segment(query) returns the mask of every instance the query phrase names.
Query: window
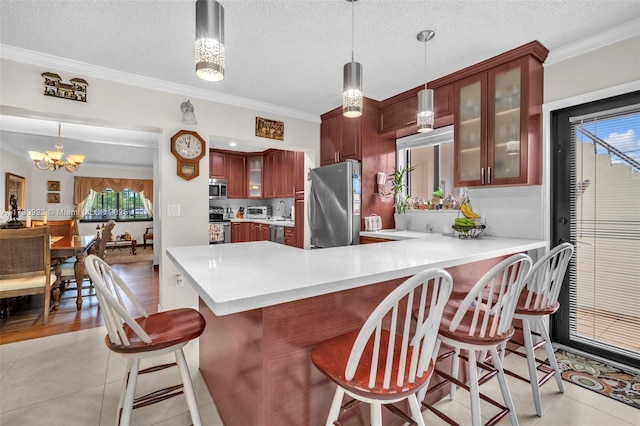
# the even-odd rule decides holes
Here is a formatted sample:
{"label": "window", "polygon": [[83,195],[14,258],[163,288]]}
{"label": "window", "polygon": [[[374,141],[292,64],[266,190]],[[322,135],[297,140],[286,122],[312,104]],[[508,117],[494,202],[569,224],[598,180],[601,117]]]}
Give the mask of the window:
{"label": "window", "polygon": [[428,133],[419,133],[396,140],[398,167],[409,164],[416,169],[408,175],[408,195],[414,199],[430,200],[434,191],[441,188],[446,196],[451,195],[457,198],[458,194],[454,193],[453,180],[453,160],[454,156],[453,143],[453,126],[447,126]]}
{"label": "window", "polygon": [[151,216],[144,205],[144,198],[141,194],[126,188],[120,192],[116,192],[108,188],[102,192],[98,192],[91,190],[88,200],[89,208],[83,218],[84,221],[103,221],[111,219],[121,221],[150,220]]}

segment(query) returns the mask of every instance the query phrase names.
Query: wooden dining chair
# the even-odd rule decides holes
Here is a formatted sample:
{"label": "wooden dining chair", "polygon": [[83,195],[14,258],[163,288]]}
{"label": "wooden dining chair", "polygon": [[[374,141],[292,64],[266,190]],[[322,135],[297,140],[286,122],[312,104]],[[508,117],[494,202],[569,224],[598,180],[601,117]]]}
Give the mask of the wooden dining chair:
{"label": "wooden dining chair", "polygon": [[37,227],[47,225],[49,228],[51,236],[58,236],[70,239],[74,236],[75,220],[73,219],[66,220],[48,220],[45,224],[43,220],[31,220],[32,227]]}
{"label": "wooden dining chair", "polygon": [[[199,312],[190,308],[184,308],[148,314],[125,283],[105,261],[94,255],[89,255],[85,262],[87,271],[94,284],[100,307],[100,312],[104,319],[108,334],[105,338],[105,343],[110,350],[128,359],[127,367],[118,405],[117,425],[129,425],[133,409],[153,404],[184,393],[191,417],[192,424],[196,426],[202,425],[190,375],[182,348],[190,341],[199,337],[205,328],[205,320]],[[182,384],[172,386],[135,398],[138,375],[155,372],[177,365]],[[176,362],[139,370],[140,360],[156,357],[174,352]],[[128,306],[132,306],[132,313],[128,311]]]}
{"label": "wooden dining chair", "polygon": [[[60,281],[64,284],[64,290],[73,289],[68,287],[69,284],[76,281],[75,270],[75,266],[76,258],[70,258],[61,263]],[[106,224],[99,241],[98,242],[98,247],[95,254],[102,259],[104,259],[106,250],[106,244],[111,238],[112,231],[116,224],[114,220],[109,220]],[[91,295],[93,288],[93,284],[88,274],[85,269],[84,279],[89,279],[89,285],[82,288],[88,288]],[[76,286],[81,284],[76,283]]]}
{"label": "wooden dining chair", "polygon": [[[377,426],[382,424],[382,406],[405,400],[409,403],[412,421],[420,425],[424,425],[419,402],[416,395],[427,383],[433,371],[437,333],[443,311],[452,289],[452,280],[447,271],[431,269],[421,272],[407,280],[393,291],[379,304],[366,321],[362,328],[320,343],[312,351],[311,358],[313,363],[320,371],[337,384],[336,390],[326,423],[331,426],[337,421],[345,394],[356,400],[370,404],[371,424]],[[417,307],[415,322],[412,314]]]}
{"label": "wooden dining chair", "polygon": [[[508,352],[526,358],[529,374],[528,379],[514,372],[505,369],[506,373],[521,380],[530,383],[537,415],[542,417],[542,410],[540,392],[539,388],[554,376],[560,393],[564,392],[562,378],[548,332],[546,322],[550,315],[554,314],[559,308],[558,298],[570,260],[574,252],[574,246],[567,242],[557,246],[537,261],[532,268],[525,279],[525,286],[518,301],[513,319],[522,320],[522,326],[515,329],[522,331],[523,341],[513,338],[509,342],[516,344],[516,349],[507,348]],[[548,362],[552,369],[538,380],[537,367]],[[546,350],[547,360],[536,359],[535,350],[542,347]],[[534,345],[533,341],[534,337],[541,339]],[[524,353],[518,350],[524,346]]]}
{"label": "wooden dining chair", "polygon": [[29,228],[0,230],[0,298],[23,296],[40,294],[44,294],[44,307],[43,322],[47,325],[50,308],[52,283],[56,282],[56,277],[50,267],[50,236],[48,227],[39,227],[37,228]]}
{"label": "wooden dining chair", "polygon": [[[461,387],[469,391],[472,416],[471,421],[472,426],[481,426],[480,398],[499,408],[500,412],[489,420],[489,424],[495,424],[507,414],[512,424],[517,425],[518,421],[497,348],[502,347],[514,335],[513,318],[517,302],[524,284],[524,279],[532,264],[530,257],[524,254],[516,254],[502,261],[489,270],[471,289],[461,300],[450,299],[441,322],[436,349],[443,343],[453,349],[438,356],[438,361],[452,356],[452,366],[450,375],[438,368],[435,373],[445,379],[430,388],[436,390],[450,384],[450,399],[454,400],[457,387]],[[506,406],[502,406],[492,399],[480,393],[479,385],[497,376],[501,392]],[[460,357],[467,361],[468,385],[458,379]],[[423,402],[425,406],[449,424],[457,424],[430,404]],[[479,377],[479,368],[488,371],[483,377]],[[492,367],[485,362],[489,352]],[[465,356],[460,351],[466,351]]]}

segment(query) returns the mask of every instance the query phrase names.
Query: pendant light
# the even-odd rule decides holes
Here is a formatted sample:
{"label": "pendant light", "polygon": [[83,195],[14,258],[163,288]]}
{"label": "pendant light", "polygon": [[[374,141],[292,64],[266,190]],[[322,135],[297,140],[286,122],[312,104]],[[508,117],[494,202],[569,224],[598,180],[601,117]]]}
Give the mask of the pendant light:
{"label": "pendant light", "polygon": [[435,36],[435,32],[431,30],[424,30],[417,34],[417,41],[424,42],[425,48],[425,81],[424,88],[418,94],[417,131],[423,133],[433,131],[434,123],[434,103],[433,90],[427,88],[426,72],[427,64],[426,43]]}
{"label": "pendant light", "polygon": [[208,81],[221,81],[224,77],[225,59],[224,36],[224,9],[221,4],[214,0],[196,0],[196,31],[195,54],[196,73],[198,77]]}
{"label": "pendant light", "polygon": [[354,62],[354,4],[356,0],[345,0],[352,3],[352,55],[351,62],[344,65],[343,86],[343,115],[346,117],[360,117],[362,114],[363,101],[362,84],[362,65],[358,62]]}

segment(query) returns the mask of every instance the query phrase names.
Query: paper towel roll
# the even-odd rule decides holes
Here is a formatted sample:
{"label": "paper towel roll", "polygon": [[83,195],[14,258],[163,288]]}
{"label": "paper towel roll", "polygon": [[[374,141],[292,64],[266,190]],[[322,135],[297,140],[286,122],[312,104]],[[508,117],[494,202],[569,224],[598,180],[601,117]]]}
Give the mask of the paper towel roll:
{"label": "paper towel roll", "polygon": [[386,174],[383,172],[378,172],[377,175],[377,183],[380,185],[384,185],[386,182]]}

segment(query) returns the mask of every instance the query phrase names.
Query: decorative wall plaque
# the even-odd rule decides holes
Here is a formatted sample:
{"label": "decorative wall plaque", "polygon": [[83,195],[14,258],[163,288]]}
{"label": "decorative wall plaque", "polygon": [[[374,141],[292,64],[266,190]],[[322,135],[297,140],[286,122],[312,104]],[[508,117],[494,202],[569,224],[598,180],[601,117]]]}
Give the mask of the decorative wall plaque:
{"label": "decorative wall plaque", "polygon": [[284,140],[284,122],[270,120],[260,117],[256,117],[256,121],[255,136],[261,137],[280,140]]}
{"label": "decorative wall plaque", "polygon": [[86,102],[88,81],[80,78],[73,78],[67,83],[62,82],[61,77],[57,74],[49,72],[45,72],[40,75],[44,78],[44,95],[84,102]]}

